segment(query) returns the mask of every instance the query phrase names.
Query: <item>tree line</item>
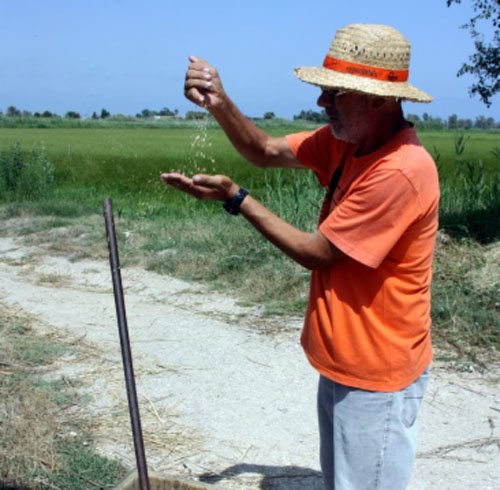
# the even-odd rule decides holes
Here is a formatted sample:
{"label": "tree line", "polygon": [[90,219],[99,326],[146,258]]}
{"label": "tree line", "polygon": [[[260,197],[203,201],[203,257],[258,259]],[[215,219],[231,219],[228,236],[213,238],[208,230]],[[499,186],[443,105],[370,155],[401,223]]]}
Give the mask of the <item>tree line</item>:
{"label": "tree line", "polygon": [[[450,115],[446,120],[440,117],[434,117],[425,112],[422,116],[410,113],[406,115],[406,119],[413,123],[417,128],[426,129],[486,129],[500,129],[500,121],[496,121],[493,117],[478,116],[473,120],[469,118],[460,118],[455,114]],[[320,111],[308,110],[303,110],[292,118],[295,120],[306,120],[320,124],[328,122],[328,118],[324,110]]]}
{"label": "tree line", "polygon": [[[469,118],[460,118],[454,113],[447,118],[435,117],[425,113],[421,116],[409,113],[406,118],[420,129],[459,129],[463,130],[474,129],[482,129],[487,130],[500,129],[500,121],[496,121],[493,117],[477,116],[474,120]],[[126,116],[118,114],[112,115],[108,110],[103,108],[99,113],[94,111],[89,119],[102,120],[112,117],[116,119],[127,119],[134,118],[147,119],[166,118],[192,120],[199,120],[213,117],[206,111],[187,111],[184,116],[180,116],[178,109],[172,110],[166,107],[159,110],[145,109],[133,116]],[[81,114],[75,111],[68,111],[62,116],[48,110],[41,112],[32,112],[19,109],[14,106],[9,106],[4,114],[0,109],[0,117],[27,118],[54,118],[81,119]],[[318,111],[310,110],[302,110],[292,117],[294,121],[301,120],[321,124],[328,122],[328,118],[324,110]],[[274,112],[269,111],[264,113],[262,117],[250,118],[256,120],[267,120],[278,119]]]}
{"label": "tree line", "polygon": [[[139,112],[134,116],[129,116],[121,114],[112,114],[107,109],[103,108],[99,113],[94,111],[89,119],[106,119],[110,117],[119,118],[129,118],[131,117],[149,119],[150,118],[180,118],[178,109],[171,110],[167,106],[159,110],[150,109],[146,108]],[[79,112],[71,110],[62,115],[49,110],[33,112],[20,109],[12,105],[6,108],[5,114],[0,108],[0,117],[35,118],[56,118],[79,119],[85,118]],[[209,114],[205,111],[189,111],[185,114],[184,119],[203,119]]]}

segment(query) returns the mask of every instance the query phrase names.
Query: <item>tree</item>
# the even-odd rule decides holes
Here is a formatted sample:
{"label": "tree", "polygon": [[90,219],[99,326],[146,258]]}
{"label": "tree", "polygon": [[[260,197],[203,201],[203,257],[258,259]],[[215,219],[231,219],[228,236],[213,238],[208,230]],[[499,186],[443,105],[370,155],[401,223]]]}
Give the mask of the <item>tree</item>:
{"label": "tree", "polygon": [[72,111],[68,111],[65,116],[66,118],[75,119],[80,119],[81,117],[81,116],[78,112]]}
{"label": "tree", "polygon": [[100,117],[101,119],[105,119],[111,115],[110,112],[103,108],[101,111]]}
{"label": "tree", "polygon": [[158,115],[162,116],[166,116],[173,117],[177,116],[178,112],[177,108],[173,111],[168,108],[169,107],[163,107],[158,113]]}
{"label": "tree", "polygon": [[[470,86],[469,91],[470,95],[478,95],[483,103],[489,108],[491,105],[491,99],[496,93],[500,91],[500,4],[499,0],[472,0],[474,13],[473,17],[465,24],[461,27],[469,30],[471,36],[474,41],[475,49],[475,53],[469,57],[470,63],[464,63],[456,75],[461,76],[465,74],[470,74],[476,77],[478,81]],[[485,41],[484,36],[479,31],[479,21],[491,22],[494,28],[492,41]],[[454,3],[460,4],[462,0],[447,0],[447,7]]]}
{"label": "tree", "polygon": [[486,128],[489,129],[494,129],[495,127],[495,121],[493,117],[488,117],[486,121]]}
{"label": "tree", "polygon": [[302,110],[298,115],[294,115],[293,118],[295,120],[305,120],[312,121],[316,123],[323,123],[328,121],[328,117],[323,109],[321,112],[310,110],[304,111],[306,110]]}
{"label": "tree", "polygon": [[155,111],[147,109],[144,109],[140,112],[142,113],[137,114],[136,117],[143,118],[148,118],[152,117],[157,114],[156,113]]}
{"label": "tree", "polygon": [[98,119],[97,113],[94,111],[91,116],[91,119],[94,120]]}
{"label": "tree", "polygon": [[474,123],[474,127],[480,129],[490,129],[494,128],[495,124],[494,119],[490,117],[486,118],[487,117],[480,115],[482,116],[477,116],[475,121]]}
{"label": "tree", "polygon": [[473,126],[473,121],[470,119],[458,119],[457,124],[457,128],[467,130],[472,128]]}
{"label": "tree", "polygon": [[188,120],[200,120],[205,119],[209,117],[208,113],[204,111],[187,111],[185,115],[185,119]]}
{"label": "tree", "polygon": [[6,115],[9,117],[17,117],[21,116],[21,111],[14,106],[9,106],[7,109]]}
{"label": "tree", "polygon": [[407,113],[406,119],[410,122],[416,125],[422,121],[418,115],[409,113],[408,115]]}
{"label": "tree", "polygon": [[274,112],[266,112],[263,117],[264,119],[269,120],[274,119],[276,117]]}

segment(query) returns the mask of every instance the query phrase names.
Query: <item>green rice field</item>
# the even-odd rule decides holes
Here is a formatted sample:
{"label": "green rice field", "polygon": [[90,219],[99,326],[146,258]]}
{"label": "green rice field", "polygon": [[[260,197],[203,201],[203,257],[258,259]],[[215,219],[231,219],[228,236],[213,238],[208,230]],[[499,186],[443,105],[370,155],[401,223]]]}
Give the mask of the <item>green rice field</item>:
{"label": "green rice field", "polygon": [[[228,174],[236,181],[258,191],[264,184],[265,172],[246,164],[233,148],[222,131],[215,127],[195,127],[121,128],[0,128],[0,152],[17,141],[26,152],[34,145],[42,144],[49,159],[55,167],[55,178],[59,186],[84,186],[91,189],[129,195],[146,192],[152,199],[158,197],[158,191],[165,192],[158,178],[160,171],[179,170],[188,174],[199,172]],[[462,161],[482,162],[486,177],[490,178],[498,172],[500,163],[500,140],[498,132],[476,131],[462,135],[463,152],[460,156]],[[445,131],[419,132],[422,143],[437,160],[442,175],[457,172],[457,133]],[[305,129],[300,123],[291,123],[285,126],[272,126],[271,130],[275,135]]]}

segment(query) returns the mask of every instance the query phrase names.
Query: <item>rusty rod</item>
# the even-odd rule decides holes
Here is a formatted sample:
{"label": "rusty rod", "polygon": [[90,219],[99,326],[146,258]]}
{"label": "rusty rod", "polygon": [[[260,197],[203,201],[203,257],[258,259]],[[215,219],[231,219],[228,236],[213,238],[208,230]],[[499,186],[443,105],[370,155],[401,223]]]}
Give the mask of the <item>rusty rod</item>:
{"label": "rusty rod", "polygon": [[104,214],[109,252],[109,258],[113,283],[115,304],[118,323],[122,356],[131,422],[133,435],[136,460],[139,478],[140,490],[146,490],[150,489],[144,445],[135,382],[132,355],[130,345],[120,267],[118,250],[111,199],[107,198],[103,202]]}

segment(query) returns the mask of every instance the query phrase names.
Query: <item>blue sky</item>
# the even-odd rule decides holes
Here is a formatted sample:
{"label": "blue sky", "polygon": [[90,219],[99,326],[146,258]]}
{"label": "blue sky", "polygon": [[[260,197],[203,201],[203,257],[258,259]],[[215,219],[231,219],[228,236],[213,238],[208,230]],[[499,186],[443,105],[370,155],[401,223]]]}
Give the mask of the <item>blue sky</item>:
{"label": "blue sky", "polygon": [[209,1],[137,0],[0,0],[0,110],[5,111],[8,105],[31,111],[49,110],[62,114],[72,109],[88,116],[105,108],[112,113],[135,114],[143,109],[177,108],[182,115],[195,107],[183,97],[183,81],[189,53],[205,58],[218,68],[227,92],[248,116],[261,116],[269,110],[282,117],[290,118],[304,109],[314,109],[319,90],[297,80],[293,74],[294,66],[321,64],[336,29],[352,22],[384,23],[398,28],[413,45],[409,82],[434,96],[432,104],[405,104],[405,112],[420,115],[425,112],[445,118],[453,113],[464,119],[482,115],[500,120],[499,96],[494,97],[492,107],[488,109],[476,98],[470,98],[468,91],[472,78],[456,77],[456,72],[473,51],[473,45],[468,31],[459,27],[471,17],[472,9],[469,0],[447,9],[445,0],[301,0],[213,0]]}

